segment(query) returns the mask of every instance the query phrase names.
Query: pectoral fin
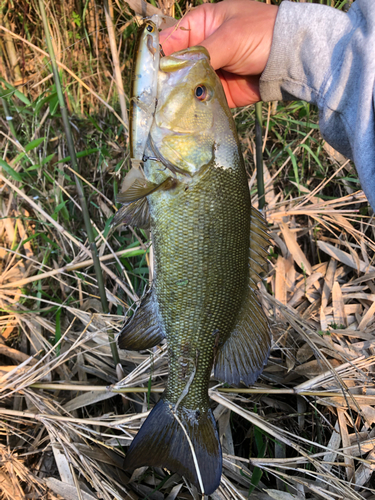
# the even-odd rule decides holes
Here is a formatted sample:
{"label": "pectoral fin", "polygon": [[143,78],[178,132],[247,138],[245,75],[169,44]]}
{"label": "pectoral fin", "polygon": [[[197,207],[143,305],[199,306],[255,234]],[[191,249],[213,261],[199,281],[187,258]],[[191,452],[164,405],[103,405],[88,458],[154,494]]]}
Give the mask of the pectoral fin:
{"label": "pectoral fin", "polygon": [[160,187],[160,185],[151,182],[143,178],[136,178],[128,188],[123,192],[117,195],[117,202],[122,203],[130,203],[147,196]]}
{"label": "pectoral fin", "polygon": [[262,216],[256,209],[252,208],[251,215],[251,228],[249,262],[249,284],[238,317],[237,323],[231,334],[217,352],[214,371],[216,379],[237,386],[241,381],[247,385],[253,384],[261,373],[267,361],[271,344],[271,336],[267,319],[257,297],[257,284],[261,278],[260,274],[265,271],[265,265],[267,261],[267,248],[269,244],[269,239],[265,222]]}
{"label": "pectoral fin", "polygon": [[123,223],[123,224],[136,226],[142,228],[148,228],[150,224],[150,220],[149,209],[147,199],[148,195],[160,189],[166,190],[171,188],[176,184],[175,180],[169,177],[159,184],[152,183],[144,178],[141,178],[135,175],[135,178],[130,186],[123,192],[117,195],[117,201],[125,204],[116,214],[112,223],[113,226]]}
{"label": "pectoral fin", "polygon": [[150,219],[149,208],[147,198],[142,198],[134,202],[123,206],[122,206],[115,215],[112,222],[112,226],[116,226],[120,224],[130,225],[145,229],[148,229],[150,225]]}
{"label": "pectoral fin", "polygon": [[126,323],[119,336],[118,340],[118,344],[121,349],[134,350],[142,350],[151,348],[161,343],[164,338],[164,334],[157,317],[157,308],[151,291],[145,297],[136,311],[133,317]]}
{"label": "pectoral fin", "polygon": [[123,192],[127,191],[129,187],[133,184],[136,179],[142,180],[146,180],[141,166],[142,164],[141,160],[131,159],[132,168],[128,171],[122,183],[122,190]]}

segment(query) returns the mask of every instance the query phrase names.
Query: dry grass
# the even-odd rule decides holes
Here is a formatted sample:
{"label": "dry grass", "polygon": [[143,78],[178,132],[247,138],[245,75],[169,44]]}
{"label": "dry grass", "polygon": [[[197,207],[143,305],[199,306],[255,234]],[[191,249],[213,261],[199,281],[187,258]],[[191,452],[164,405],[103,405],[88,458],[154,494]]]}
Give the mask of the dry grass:
{"label": "dry grass", "polygon": [[[23,44],[14,36],[16,52],[25,56],[27,87],[18,87],[30,97],[32,117],[23,116],[19,96],[14,95],[20,144],[15,141],[4,121],[1,139],[2,157],[14,170],[0,173],[0,325],[0,406],[2,439],[0,445],[0,492],[3,499],[43,498],[89,499],[197,499],[197,492],[179,476],[165,470],[144,468],[131,475],[121,470],[125,451],[165,386],[168,369],[165,344],[149,352],[119,351],[123,369],[114,368],[106,331],[120,331],[124,311],[131,309],[150,277],[149,234],[134,230],[109,234],[106,221],[113,213],[112,201],[125,168],[126,139],[114,114],[107,115],[116,105],[114,70],[104,56],[108,47],[103,10],[91,0],[87,4],[90,47],[79,38],[81,32],[65,12],[60,23],[70,29],[58,28],[58,16],[75,2],[51,4],[50,15],[60,67],[68,64],[72,39],[77,40],[73,66],[64,77],[70,112],[95,116],[95,122],[75,120],[79,149],[99,148],[81,164],[104,272],[111,314],[103,316],[89,252],[67,163],[55,163],[67,156],[58,117],[53,116],[49,100],[35,111],[36,100],[51,95],[49,72],[43,54],[37,10],[31,2],[28,17],[35,25],[34,31]],[[254,387],[227,388],[212,378],[210,392],[223,449],[223,477],[213,500],[252,499],[375,499],[372,477],[375,465],[375,390],[373,378],[375,359],[375,264],[374,223],[362,191],[354,191],[349,175],[353,167],[330,149],[320,150],[322,142],[316,129],[281,125],[277,120],[287,114],[298,118],[296,110],[280,105],[276,114],[268,107],[265,148],[267,219],[272,240],[269,271],[259,290],[273,331],[273,346],[268,365]],[[115,3],[117,48],[132,44],[134,24],[127,8]],[[309,168],[319,173],[309,182],[292,176],[293,157],[301,170],[304,164],[304,144],[319,151],[319,165],[309,156]],[[252,113],[239,112],[239,129],[246,120],[245,155],[251,168],[254,149],[251,139]],[[0,68],[7,82],[16,83],[2,37]],[[39,137],[45,137],[38,149],[28,150],[27,145]],[[124,75],[129,67],[130,54],[120,62]],[[48,179],[40,167],[41,160],[51,154],[55,156],[43,167]],[[167,12],[173,15],[176,5],[163,2]],[[257,206],[253,175],[248,182]],[[286,145],[292,154],[275,157]],[[27,167],[38,173],[29,179]],[[85,61],[85,67],[77,68],[78,61]],[[119,35],[129,29],[128,39]],[[279,139],[284,132],[287,145]],[[23,129],[19,118],[26,117]],[[110,155],[101,154],[108,147]]]}

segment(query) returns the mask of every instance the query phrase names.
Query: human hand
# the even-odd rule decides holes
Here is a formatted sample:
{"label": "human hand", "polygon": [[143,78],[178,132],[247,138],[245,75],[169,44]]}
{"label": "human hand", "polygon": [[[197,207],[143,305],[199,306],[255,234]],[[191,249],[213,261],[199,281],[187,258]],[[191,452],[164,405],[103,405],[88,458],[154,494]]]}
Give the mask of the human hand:
{"label": "human hand", "polygon": [[230,107],[239,107],[254,103],[260,100],[259,85],[259,78],[265,68],[271,48],[273,33],[278,7],[250,0],[226,0],[215,4],[207,3],[194,9],[183,18],[176,27],[165,30],[160,33],[160,40],[165,54],[169,55],[177,51],[196,45],[204,46],[209,52],[211,57],[211,64],[218,74],[222,82],[228,102]]}

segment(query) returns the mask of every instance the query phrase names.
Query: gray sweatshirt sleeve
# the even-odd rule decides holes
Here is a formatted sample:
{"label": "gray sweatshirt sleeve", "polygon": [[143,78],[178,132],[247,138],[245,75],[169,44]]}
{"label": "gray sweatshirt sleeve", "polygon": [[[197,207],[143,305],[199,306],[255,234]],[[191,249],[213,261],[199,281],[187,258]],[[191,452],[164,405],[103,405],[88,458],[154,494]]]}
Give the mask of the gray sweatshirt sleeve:
{"label": "gray sweatshirt sleeve", "polygon": [[373,209],[375,210],[375,64],[375,0],[356,0],[347,14],[323,5],[302,3],[282,2],[277,16],[270,56],[260,81],[260,92],[263,101],[301,99],[317,105],[319,109],[321,134],[337,150],[355,162],[362,187]]}

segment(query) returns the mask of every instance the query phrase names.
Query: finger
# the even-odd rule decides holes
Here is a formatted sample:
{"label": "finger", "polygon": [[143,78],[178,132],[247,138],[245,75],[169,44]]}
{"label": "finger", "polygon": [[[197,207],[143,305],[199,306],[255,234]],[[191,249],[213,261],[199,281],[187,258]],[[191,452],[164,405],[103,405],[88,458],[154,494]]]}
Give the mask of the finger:
{"label": "finger", "polygon": [[188,48],[195,45],[198,45],[205,39],[206,35],[205,23],[207,18],[207,12],[208,16],[212,10],[211,5],[203,5],[193,10],[177,22],[175,26],[162,31],[160,34],[160,42],[166,55],[169,55],[174,52]]}
{"label": "finger", "polygon": [[229,107],[231,108],[240,107],[255,103],[261,100],[259,89],[259,76],[237,76],[220,69],[217,73],[222,83],[225,92]]}
{"label": "finger", "polygon": [[210,60],[212,67],[216,70],[223,68],[228,68],[232,63],[238,52],[239,48],[233,41],[233,34],[231,30],[230,22],[222,25],[204,40],[200,41],[200,45],[204,46],[208,51],[210,55]]}
{"label": "finger", "polygon": [[[233,38],[230,33],[230,29],[224,25],[215,30],[213,21],[209,26],[205,26],[201,14],[199,17],[193,16],[197,9],[188,17],[182,20],[181,23],[160,33],[160,39],[165,55],[169,55],[175,52],[197,45],[203,46],[208,50],[211,60],[211,64],[215,70],[229,65],[233,60],[236,49],[231,41]],[[212,32],[211,36],[206,34]]]}

